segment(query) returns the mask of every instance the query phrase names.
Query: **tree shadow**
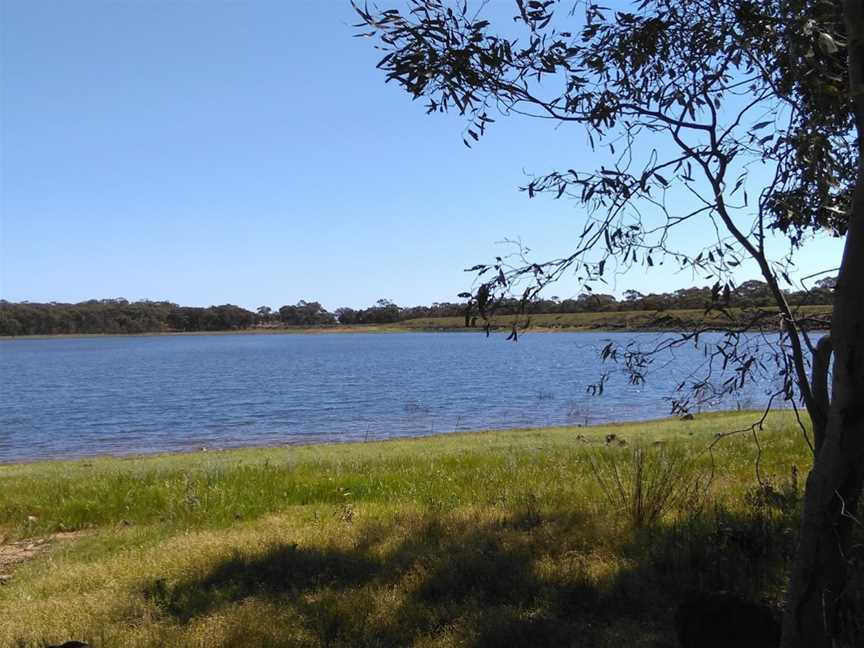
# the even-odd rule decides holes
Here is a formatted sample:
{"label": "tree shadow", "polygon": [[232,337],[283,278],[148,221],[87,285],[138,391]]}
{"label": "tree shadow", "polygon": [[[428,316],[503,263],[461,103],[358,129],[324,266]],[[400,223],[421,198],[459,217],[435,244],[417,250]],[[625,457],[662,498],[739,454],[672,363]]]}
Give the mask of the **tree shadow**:
{"label": "tree shadow", "polygon": [[[351,529],[355,539],[350,549],[337,545],[325,548],[282,544],[253,555],[238,552],[201,577],[170,584],[160,580],[148,584],[145,594],[167,614],[183,623],[243,601],[256,600],[290,607],[319,646],[404,646],[443,631],[458,633],[460,644],[476,646],[675,646],[673,616],[676,606],[693,591],[728,591],[754,598],[774,591],[783,578],[785,559],[794,540],[782,523],[767,517],[734,515],[715,511],[711,515],[699,514],[676,523],[621,535],[616,546],[603,548],[619,558],[609,577],[595,574],[588,518],[574,513],[519,513],[490,521],[455,521],[443,513],[410,520],[412,533],[394,545],[394,522],[366,522]],[[399,591],[384,615],[372,613],[382,592]]]}
{"label": "tree shadow", "polygon": [[382,567],[381,563],[355,551],[341,551],[332,549],[300,548],[295,544],[286,544],[272,547],[260,555],[251,556],[237,551],[201,579],[170,586],[162,579],[154,581],[146,590],[147,596],[157,601],[168,612],[185,623],[194,617],[206,614],[221,606],[253,597],[295,597],[302,593],[328,587],[345,588],[368,582]]}

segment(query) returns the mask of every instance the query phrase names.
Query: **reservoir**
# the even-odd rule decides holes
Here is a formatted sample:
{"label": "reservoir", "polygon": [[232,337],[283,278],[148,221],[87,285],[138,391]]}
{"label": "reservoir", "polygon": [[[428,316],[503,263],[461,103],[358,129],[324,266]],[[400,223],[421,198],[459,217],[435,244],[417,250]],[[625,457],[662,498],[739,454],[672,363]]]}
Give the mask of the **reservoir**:
{"label": "reservoir", "polygon": [[[609,342],[649,349],[671,335],[667,333],[524,333],[515,344],[502,336],[462,333],[263,335],[244,334],[0,340],[0,462],[85,456],[378,439],[488,429],[590,424],[667,417],[682,381],[689,387],[706,375],[706,362],[720,337],[703,336],[698,344],[660,352],[646,368],[645,383],[631,384],[617,361],[601,361],[600,350]],[[777,369],[768,365],[755,382],[736,394],[721,396],[706,386],[694,411],[761,407],[779,386],[770,377]],[[710,386],[719,387],[733,372],[722,373],[716,360]],[[602,394],[589,388],[605,376]]]}

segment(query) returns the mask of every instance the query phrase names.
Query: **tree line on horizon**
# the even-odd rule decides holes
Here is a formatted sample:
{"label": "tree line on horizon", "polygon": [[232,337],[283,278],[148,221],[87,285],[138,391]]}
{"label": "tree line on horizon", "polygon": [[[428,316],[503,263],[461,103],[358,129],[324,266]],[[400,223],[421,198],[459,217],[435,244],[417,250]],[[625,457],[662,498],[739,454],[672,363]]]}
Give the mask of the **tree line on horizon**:
{"label": "tree line on horizon", "polygon": [[[253,311],[231,304],[203,307],[181,306],[172,302],[143,300],[131,302],[122,298],[93,300],[77,303],[41,303],[0,301],[0,336],[36,335],[149,333],[154,332],[210,332],[286,326],[318,327],[356,325],[391,324],[408,320],[448,317],[464,317],[466,326],[472,326],[476,314],[470,302],[438,302],[428,306],[403,307],[383,298],[368,308],[356,309],[344,307],[329,311],[316,301],[302,301],[275,309],[264,305]],[[496,313],[502,315],[529,312],[533,314],[555,314],[603,312],[687,310],[707,308],[713,301],[711,287],[690,287],[672,292],[646,295],[634,290],[624,291],[621,300],[610,294],[584,293],[575,298],[560,299],[556,297],[535,300],[526,305],[516,298],[505,299],[496,305]],[[752,280],[741,283],[730,296],[729,306],[735,308],[771,307],[774,303],[766,283]],[[825,278],[809,290],[788,293],[790,303],[798,305],[831,305],[834,278]]]}

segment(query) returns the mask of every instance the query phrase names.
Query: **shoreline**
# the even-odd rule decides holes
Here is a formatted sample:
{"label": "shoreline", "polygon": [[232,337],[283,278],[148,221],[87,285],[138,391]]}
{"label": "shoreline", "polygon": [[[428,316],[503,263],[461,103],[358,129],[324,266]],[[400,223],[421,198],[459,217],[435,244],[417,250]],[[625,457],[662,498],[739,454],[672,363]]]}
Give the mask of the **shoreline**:
{"label": "shoreline", "polygon": [[[463,333],[485,335],[485,330],[481,328],[417,327],[373,327],[368,328],[354,327],[324,329],[308,328],[264,330],[242,330],[171,332],[48,334],[13,336],[0,336],[0,342],[118,338],[181,337],[225,336],[237,335],[241,336],[294,335],[331,335],[370,334],[379,335],[420,333],[425,334]],[[679,333],[687,327],[664,328],[660,327],[602,327],[580,326],[532,326],[518,329],[520,335],[535,333],[546,334],[580,333]],[[509,333],[511,328],[501,325],[490,327],[490,334],[500,334]],[[831,328],[808,328],[811,333],[827,333]],[[723,331],[708,329],[706,333]],[[780,332],[778,327],[770,332]],[[762,332],[754,329],[753,333]]]}
{"label": "shoreline", "polygon": [[[726,313],[714,312],[708,317],[702,308],[664,311],[623,311],[537,314],[520,316],[514,315],[493,316],[489,331],[509,333],[515,324],[520,332],[559,333],[573,332],[620,333],[651,333],[676,332],[697,327],[713,330],[740,326],[746,314],[756,311],[740,310]],[[443,317],[438,318],[421,318],[392,323],[370,324],[347,324],[343,325],[258,327],[212,331],[155,331],[128,333],[76,333],[0,336],[0,341],[57,339],[75,339],[113,337],[128,337],[250,335],[329,335],[352,334],[431,333],[486,333],[484,326],[466,327],[462,317]],[[814,331],[826,330],[818,325],[830,326],[831,306],[804,306],[795,311],[799,317],[809,318],[808,329]],[[779,330],[779,319],[773,318],[775,310],[760,308],[764,313],[761,330]]]}
{"label": "shoreline", "polygon": [[[240,335],[307,335],[322,334],[373,333],[434,332],[439,332],[434,329],[427,330],[371,325],[367,328],[358,326],[334,327],[308,327],[265,329],[248,329],[209,331],[157,331],[133,333],[80,333],[58,334],[44,334],[9,336],[0,336],[0,341],[67,339],[154,337],[188,337],[211,336]],[[463,329],[468,332],[472,329]]]}
{"label": "shoreline", "polygon": [[[235,445],[220,447],[201,446],[197,449],[155,450],[151,452],[103,453],[89,455],[40,457],[11,461],[0,459],[0,478],[4,470],[19,467],[29,467],[97,462],[124,462],[192,459],[213,456],[240,455],[284,451],[293,449],[322,451],[347,450],[360,447],[367,448],[381,445],[416,444],[446,440],[465,440],[474,437],[499,437],[526,434],[549,434],[572,433],[577,435],[601,436],[608,430],[665,424],[680,424],[684,426],[695,421],[701,423],[750,415],[761,416],[762,410],[722,410],[695,414],[692,419],[674,416],[656,418],[612,421],[586,425],[564,425],[444,431],[422,434],[370,439],[358,439],[286,442],[281,444],[245,445]],[[776,407],[772,412],[781,415],[788,410]]]}

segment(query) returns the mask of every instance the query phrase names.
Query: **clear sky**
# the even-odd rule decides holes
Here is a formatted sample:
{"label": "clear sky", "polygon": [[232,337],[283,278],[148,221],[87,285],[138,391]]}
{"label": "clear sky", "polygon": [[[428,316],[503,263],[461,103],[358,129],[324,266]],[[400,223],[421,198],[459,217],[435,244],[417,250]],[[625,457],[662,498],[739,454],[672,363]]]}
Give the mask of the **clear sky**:
{"label": "clear sky", "polygon": [[[2,112],[0,126],[0,297],[13,301],[78,301],[91,298],[165,299],[194,306],[231,302],[250,308],[316,299],[328,307],[369,305],[381,297],[406,305],[452,300],[472,282],[462,269],[501,253],[500,240],[519,237],[542,255],[566,254],[580,226],[576,204],[528,197],[516,191],[528,173],[556,167],[592,169],[591,153],[579,131],[521,119],[501,120],[472,151],[462,145],[462,122],[454,117],[430,117],[395,86],[384,85],[371,40],[352,38],[354,18],[347,0],[225,2],[138,0],[86,1],[2,0]],[[667,291],[703,281],[658,270],[632,274],[609,290]],[[839,257],[839,243],[821,240],[801,257],[801,275],[831,267]],[[565,285],[549,294],[573,296]]]}

